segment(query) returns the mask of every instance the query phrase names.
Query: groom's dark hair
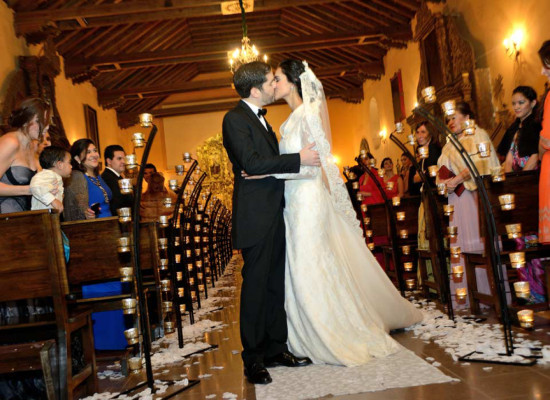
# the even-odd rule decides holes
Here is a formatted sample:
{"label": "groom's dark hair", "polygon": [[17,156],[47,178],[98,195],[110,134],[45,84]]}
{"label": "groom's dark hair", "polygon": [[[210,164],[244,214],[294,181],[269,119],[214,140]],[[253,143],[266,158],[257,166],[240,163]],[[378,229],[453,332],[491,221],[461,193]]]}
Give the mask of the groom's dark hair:
{"label": "groom's dark hair", "polygon": [[244,64],[237,69],[233,77],[233,82],[236,90],[241,98],[248,98],[250,95],[251,89],[255,87],[261,90],[263,84],[267,81],[266,77],[269,72],[271,72],[271,66],[265,62],[255,61],[250,63]]}

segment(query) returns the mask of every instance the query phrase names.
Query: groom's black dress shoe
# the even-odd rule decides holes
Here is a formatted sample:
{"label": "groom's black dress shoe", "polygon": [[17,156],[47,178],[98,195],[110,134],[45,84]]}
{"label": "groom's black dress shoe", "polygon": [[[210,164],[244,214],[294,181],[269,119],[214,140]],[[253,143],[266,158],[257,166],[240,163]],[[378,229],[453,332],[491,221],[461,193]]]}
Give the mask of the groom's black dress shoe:
{"label": "groom's black dress shoe", "polygon": [[244,369],[245,376],[247,377],[249,382],[255,384],[268,384],[272,382],[272,379],[264,364],[256,362],[252,364]]}
{"label": "groom's black dress shoe", "polygon": [[264,359],[266,366],[275,366],[280,365],[290,367],[299,367],[308,365],[313,363],[308,357],[302,357],[304,358],[297,357],[288,351],[285,351],[275,356]]}

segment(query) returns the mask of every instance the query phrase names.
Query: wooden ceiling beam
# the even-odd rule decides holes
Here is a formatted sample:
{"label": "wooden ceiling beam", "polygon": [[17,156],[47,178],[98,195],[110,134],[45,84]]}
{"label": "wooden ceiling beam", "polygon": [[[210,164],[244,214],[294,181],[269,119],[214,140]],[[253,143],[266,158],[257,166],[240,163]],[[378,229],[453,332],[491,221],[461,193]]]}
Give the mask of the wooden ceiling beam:
{"label": "wooden ceiling beam", "polygon": [[[35,11],[20,11],[15,14],[15,27],[18,35],[28,34],[41,31],[46,27],[53,26],[61,30],[69,30],[112,25],[162,20],[183,19],[189,18],[221,15],[220,1],[198,0],[170,0],[171,5],[167,7],[165,0],[137,0],[123,5],[113,4],[107,4],[78,7],[69,7],[57,9],[50,9]],[[256,0],[254,6],[254,12],[273,11],[288,7],[295,7],[305,5],[318,5],[339,2],[344,0]],[[77,23],[78,18],[85,22],[85,28]]]}
{"label": "wooden ceiling beam", "polygon": [[[108,67],[118,64],[121,69],[136,68],[147,66],[181,63],[191,63],[216,60],[225,60],[227,56],[227,50],[235,46],[228,43],[218,43],[206,46],[198,46],[175,50],[136,53],[97,57],[74,57],[66,60],[66,76],[73,78],[86,74],[97,68],[105,70],[116,70]],[[259,40],[255,44],[264,52],[273,54],[283,52],[292,52],[343,46],[351,46],[375,44],[385,37],[399,41],[411,40],[412,34],[410,27],[395,29],[369,30],[320,35],[306,35],[298,37],[282,37]]]}
{"label": "wooden ceiling beam", "polygon": [[[231,87],[232,80],[228,77],[219,79],[207,80],[201,80],[188,82],[164,84],[152,82],[143,86],[128,87],[116,89],[98,90],[98,102],[103,105],[115,104],[119,101],[125,98],[134,98],[141,95],[143,98],[165,96],[178,93],[192,92],[197,90],[218,89]],[[338,64],[324,67],[316,68],[315,73],[320,79],[324,79],[333,77],[363,75],[382,75],[384,71],[383,61],[370,63],[358,63]]]}

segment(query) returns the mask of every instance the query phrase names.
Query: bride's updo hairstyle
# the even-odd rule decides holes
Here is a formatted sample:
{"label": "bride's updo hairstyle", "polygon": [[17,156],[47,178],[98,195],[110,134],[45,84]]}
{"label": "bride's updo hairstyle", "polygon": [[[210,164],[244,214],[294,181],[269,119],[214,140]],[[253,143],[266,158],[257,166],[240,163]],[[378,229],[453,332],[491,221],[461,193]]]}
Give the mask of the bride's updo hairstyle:
{"label": "bride's updo hairstyle", "polygon": [[39,127],[39,139],[42,139],[44,128],[50,123],[51,113],[51,109],[48,104],[39,98],[29,98],[22,101],[17,109],[14,110],[11,114],[8,121],[8,125],[12,128],[20,130],[28,136],[27,125],[32,121],[35,116],[37,116]]}
{"label": "bride's updo hairstyle", "polygon": [[281,62],[278,66],[285,75],[288,81],[296,86],[300,98],[302,98],[302,92],[300,76],[305,70],[305,68],[302,62],[298,60],[292,59],[288,59]]}

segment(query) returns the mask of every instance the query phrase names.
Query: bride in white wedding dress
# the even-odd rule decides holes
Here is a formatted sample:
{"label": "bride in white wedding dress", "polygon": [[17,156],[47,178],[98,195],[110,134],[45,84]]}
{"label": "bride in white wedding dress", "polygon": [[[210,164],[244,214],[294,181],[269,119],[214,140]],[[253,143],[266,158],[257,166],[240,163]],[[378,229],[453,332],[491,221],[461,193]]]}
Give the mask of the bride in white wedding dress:
{"label": "bride in white wedding dress", "polygon": [[281,127],[280,154],[295,153],[309,143],[315,142],[322,161],[322,168],[302,166],[298,174],[276,174],[276,178],[285,179],[286,270],[285,287],[285,308],[287,313],[289,349],[296,355],[310,357],[314,363],[354,366],[364,364],[372,358],[384,357],[399,350],[399,346],[388,334],[389,330],[406,327],[422,320],[422,315],[414,306],[400,295],[366,245],[357,219],[342,179],[330,152],[330,127],[322,85],[304,61],[286,60],[281,63],[275,73],[275,98],[285,100],[293,111]]}

